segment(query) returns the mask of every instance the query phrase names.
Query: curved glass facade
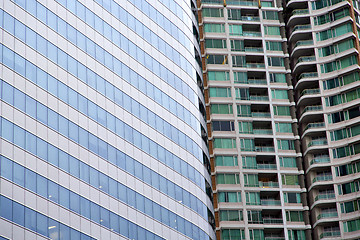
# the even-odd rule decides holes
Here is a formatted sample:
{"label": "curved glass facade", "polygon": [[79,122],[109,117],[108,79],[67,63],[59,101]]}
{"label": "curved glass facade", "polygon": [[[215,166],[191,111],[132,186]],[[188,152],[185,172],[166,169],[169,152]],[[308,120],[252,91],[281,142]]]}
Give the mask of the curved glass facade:
{"label": "curved glass facade", "polygon": [[159,1],[114,1],[110,0],[82,1],[46,1],[4,0],[0,6],[1,41],[0,46],[1,151],[0,172],[1,181],[0,196],[0,236],[6,239],[26,239],[35,236],[57,239],[215,239],[212,194],[210,190],[209,157],[206,140],[206,126],[203,109],[204,103],[201,68],[197,59],[199,55],[198,29],[193,2]]}

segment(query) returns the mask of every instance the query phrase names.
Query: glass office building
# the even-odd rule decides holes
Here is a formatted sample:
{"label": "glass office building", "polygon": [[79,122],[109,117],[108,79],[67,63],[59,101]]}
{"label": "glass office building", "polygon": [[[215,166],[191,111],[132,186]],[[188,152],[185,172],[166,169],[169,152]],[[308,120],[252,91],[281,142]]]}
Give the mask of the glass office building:
{"label": "glass office building", "polygon": [[359,2],[350,0],[291,0],[287,1],[277,0],[246,1],[230,0],[202,0],[199,6],[201,44],[207,112],[212,178],[214,185],[214,202],[217,239],[283,240],[326,239],[360,239],[359,201],[360,181],[359,140],[359,105],[359,39],[360,19]]}
{"label": "glass office building", "polygon": [[194,2],[167,0],[160,1],[150,0],[121,1],[114,0],[4,0],[0,2],[0,68],[0,125],[1,141],[0,150],[0,239],[199,239],[215,239],[209,157],[206,140],[205,103],[203,92],[197,14]]}

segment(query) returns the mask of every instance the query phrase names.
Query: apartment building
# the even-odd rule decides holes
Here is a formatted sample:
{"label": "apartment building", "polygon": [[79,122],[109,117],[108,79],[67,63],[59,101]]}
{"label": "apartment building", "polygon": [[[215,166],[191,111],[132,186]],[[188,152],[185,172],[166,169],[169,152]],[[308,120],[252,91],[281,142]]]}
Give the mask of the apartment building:
{"label": "apartment building", "polygon": [[359,85],[359,1],[324,0],[318,1],[295,0],[233,1],[202,0],[198,2],[203,72],[213,187],[217,239],[356,239],[360,238],[359,195],[360,164],[359,157]]}

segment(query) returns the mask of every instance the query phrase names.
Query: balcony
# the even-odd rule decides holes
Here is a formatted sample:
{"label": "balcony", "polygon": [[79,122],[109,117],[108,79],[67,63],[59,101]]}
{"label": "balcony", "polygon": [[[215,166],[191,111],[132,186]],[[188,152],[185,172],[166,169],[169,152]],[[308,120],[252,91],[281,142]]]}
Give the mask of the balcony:
{"label": "balcony", "polygon": [[263,48],[261,47],[245,47],[245,52],[261,52],[262,53],[263,52]]}
{"label": "balcony", "polygon": [[305,107],[302,113],[303,114],[307,112],[308,112],[322,111],[323,110],[322,105],[319,105],[315,106],[309,106]]}
{"label": "balcony", "polygon": [[300,40],[296,42],[294,46],[294,49],[299,46],[310,46],[314,44],[313,40]]}
{"label": "balcony", "polygon": [[275,152],[275,150],[273,146],[255,146],[255,151],[258,152]]}
{"label": "balcony", "polygon": [[276,164],[272,164],[268,163],[269,164],[257,164],[257,169],[265,169],[263,170],[267,169],[269,170],[273,169],[276,169]]}
{"label": "balcony", "polygon": [[268,206],[281,206],[281,202],[280,200],[268,199],[261,199],[261,205]]}
{"label": "balcony", "polygon": [[249,68],[265,68],[265,64],[263,63],[246,63],[246,67]]}
{"label": "balcony", "polygon": [[316,196],[314,200],[316,201],[320,200],[324,200],[335,199],[335,194],[333,193],[329,193],[331,194],[320,194]]}
{"label": "balcony", "polygon": [[311,72],[309,73],[303,73],[299,75],[298,80],[305,78],[316,78],[318,77],[318,73],[316,72]]}
{"label": "balcony", "polygon": [[340,237],[341,235],[340,231],[328,231],[330,232],[325,232],[320,234],[320,239],[325,238],[331,238]]}
{"label": "balcony", "polygon": [[304,25],[298,25],[293,28],[292,33],[296,31],[304,30],[311,29],[311,25],[310,24],[306,24]]}
{"label": "balcony", "polygon": [[270,118],[271,116],[272,115],[268,112],[252,112],[251,115],[252,113],[252,117],[257,117]]}
{"label": "balcony", "polygon": [[282,218],[263,218],[263,224],[283,224],[283,222]]}
{"label": "balcony", "polygon": [[243,31],[243,36],[254,37],[261,37],[261,32],[253,31]]}
{"label": "balcony", "polygon": [[259,22],[260,20],[261,19],[257,16],[241,16],[241,19],[238,20],[247,21],[254,21]]}
{"label": "balcony", "polygon": [[264,188],[277,188],[279,187],[279,183],[277,182],[271,182],[273,181],[265,182],[259,181],[259,187]]}
{"label": "balcony", "polygon": [[303,57],[299,57],[297,61],[297,64],[303,62],[309,62],[316,61],[316,60],[315,56],[305,56]]}
{"label": "balcony", "polygon": [[319,163],[329,163],[330,161],[330,160],[329,156],[324,156],[322,157],[317,157],[313,159],[310,161],[310,165],[316,164]]}
{"label": "balcony", "polygon": [[319,220],[325,218],[334,218],[338,217],[338,215],[337,211],[333,211],[335,212],[332,212],[322,213],[317,216],[318,221]]}
{"label": "balcony", "polygon": [[302,15],[309,14],[309,10],[307,9],[296,9],[291,12],[291,16],[298,15]]}
{"label": "balcony", "polygon": [[332,175],[327,175],[323,176],[318,176],[314,178],[313,178],[312,182],[314,183],[320,181],[331,181],[333,180]]}
{"label": "balcony", "polygon": [[255,101],[269,101],[269,97],[264,95],[251,95],[250,98],[250,100]]}
{"label": "balcony", "polygon": [[326,145],[328,144],[327,139],[317,139],[315,140],[311,140],[308,144],[308,148],[312,146],[321,146]]}
{"label": "balcony", "polygon": [[273,133],[272,129],[253,129],[253,134],[262,135],[272,135]]}
{"label": "balcony", "polygon": [[307,129],[321,128],[325,127],[325,123],[323,122],[319,122],[321,123],[311,123],[307,124],[305,128],[304,127],[304,131],[309,130]]}

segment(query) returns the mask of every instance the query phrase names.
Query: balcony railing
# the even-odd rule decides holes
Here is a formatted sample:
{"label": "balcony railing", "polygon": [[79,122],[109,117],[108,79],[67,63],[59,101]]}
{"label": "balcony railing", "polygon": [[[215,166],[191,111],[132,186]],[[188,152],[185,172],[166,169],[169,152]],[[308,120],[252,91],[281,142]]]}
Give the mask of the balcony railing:
{"label": "balcony railing", "polygon": [[270,146],[255,146],[255,151],[260,152],[275,152],[275,151],[274,147]]}
{"label": "balcony railing", "polygon": [[268,240],[285,240],[285,238],[283,237],[266,237],[263,239]]}
{"label": "balcony railing", "polygon": [[310,165],[318,163],[328,163],[330,162],[330,158],[327,156],[323,156],[325,157],[317,157],[313,159],[310,161]]}
{"label": "balcony railing", "polygon": [[245,52],[263,52],[263,48],[261,47],[245,47]]}
{"label": "balcony railing", "polygon": [[327,145],[328,143],[326,139],[316,139],[318,140],[313,140],[308,143],[308,147],[314,146],[318,146]]}
{"label": "balcony railing", "polygon": [[302,113],[303,115],[305,112],[316,111],[321,111],[323,110],[322,105],[319,105],[315,106],[309,106],[305,107]]}
{"label": "balcony railing", "polygon": [[323,176],[318,176],[314,178],[313,178],[312,182],[314,183],[320,181],[329,181],[333,180],[332,175],[327,175]]}
{"label": "balcony railing", "polygon": [[311,72],[309,73],[303,73],[299,75],[298,80],[305,78],[316,78],[318,77],[318,73],[316,72]]}
{"label": "balcony railing", "polygon": [[247,63],[246,66],[248,68],[265,68],[265,64],[263,63]]}
{"label": "balcony railing", "polygon": [[267,83],[266,79],[248,79],[248,83],[250,84],[261,85],[266,85]]}
{"label": "balcony railing", "polygon": [[313,40],[299,40],[299,42],[298,40],[294,46],[294,49],[299,46],[307,46],[312,45],[314,44]]}
{"label": "balcony railing", "polygon": [[341,236],[341,235],[340,231],[328,231],[330,232],[325,232],[321,234],[320,235],[320,239],[327,237],[337,237]]}
{"label": "balcony railing", "polygon": [[269,135],[273,134],[273,133],[272,129],[253,129],[253,132],[254,134],[263,135],[261,134],[265,135]]}
{"label": "balcony railing", "polygon": [[257,101],[268,101],[269,99],[269,97],[264,95],[265,96],[257,95],[251,95],[250,98],[250,100]]}
{"label": "balcony railing", "polygon": [[318,221],[319,220],[323,218],[334,218],[338,217],[338,214],[335,210],[334,212],[322,213],[317,216]]}
{"label": "balcony railing", "polygon": [[261,205],[268,206],[279,206],[281,205],[281,201],[280,200],[266,199],[261,199]]}
{"label": "balcony railing", "polygon": [[296,9],[295,11],[294,9],[291,13],[291,16],[296,15],[302,15],[310,13],[309,12],[309,10],[307,9]]}
{"label": "balcony railing", "polygon": [[316,60],[315,56],[305,56],[303,57],[299,57],[297,61],[297,63],[304,62],[309,62],[314,61]]}
{"label": "balcony railing", "polygon": [[277,182],[271,182],[273,181],[265,182],[259,181],[259,187],[266,188],[277,188],[279,187],[279,183]]}
{"label": "balcony railing", "polygon": [[315,197],[315,201],[321,200],[334,199],[335,199],[335,194],[333,193],[329,193],[331,194],[320,194]]}
{"label": "balcony railing", "polygon": [[263,223],[266,224],[283,224],[283,222],[282,218],[263,218]]}
{"label": "balcony railing", "polygon": [[268,112],[252,112],[252,117],[263,117],[267,118],[271,117],[271,114]]}
{"label": "balcony railing", "polygon": [[276,164],[257,164],[257,169],[276,169]]}
{"label": "balcony railing", "polygon": [[301,92],[300,96],[309,95],[319,94],[320,92],[320,90],[318,89],[305,89]]}
{"label": "balcony railing", "polygon": [[304,130],[305,131],[308,129],[316,128],[320,128],[325,127],[325,123],[324,122],[321,122],[317,123],[311,123],[307,124],[307,125]]}
{"label": "balcony railing", "polygon": [[258,37],[262,36],[261,35],[261,32],[251,31],[243,31],[243,36]]}
{"label": "balcony railing", "polygon": [[241,16],[241,19],[239,20],[246,21],[258,21],[256,22],[260,21],[260,18],[258,16]]}
{"label": "balcony railing", "polygon": [[307,25],[298,25],[293,28],[292,32],[294,32],[300,30],[306,30],[311,28],[311,25],[309,24],[305,24]]}

